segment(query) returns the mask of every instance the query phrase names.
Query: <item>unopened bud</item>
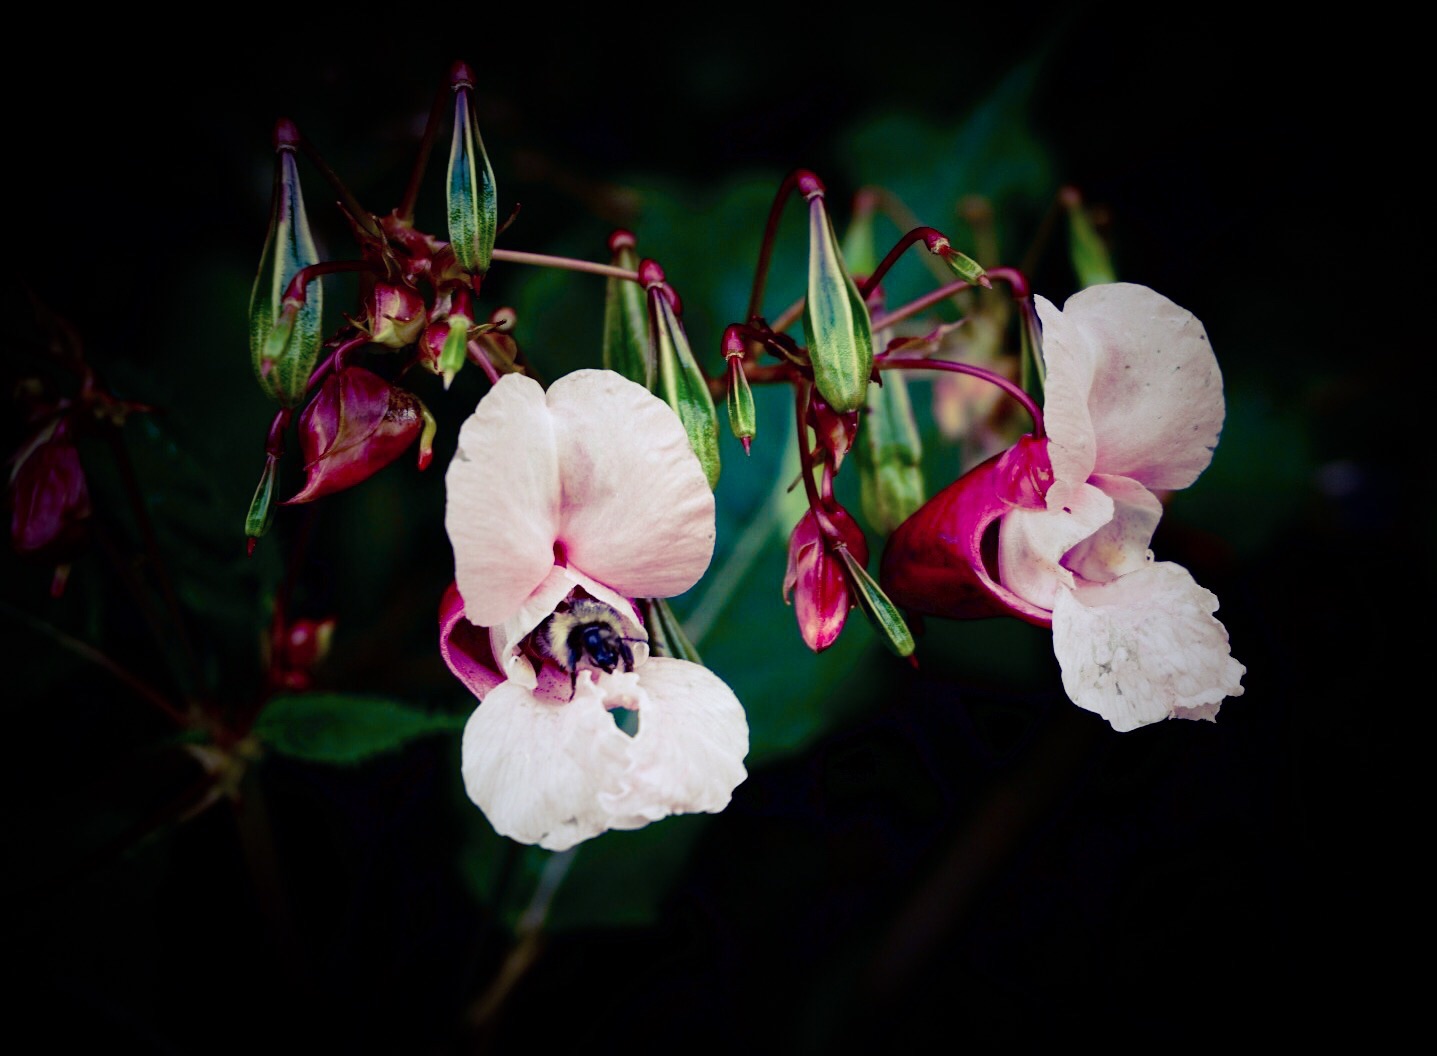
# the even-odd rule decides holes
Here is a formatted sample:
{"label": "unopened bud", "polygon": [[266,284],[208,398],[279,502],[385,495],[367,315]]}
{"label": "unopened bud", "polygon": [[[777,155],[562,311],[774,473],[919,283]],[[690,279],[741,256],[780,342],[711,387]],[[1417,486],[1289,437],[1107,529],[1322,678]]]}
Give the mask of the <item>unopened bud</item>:
{"label": "unopened bud", "polygon": [[291,409],[303,401],[322,341],[322,289],[318,279],[305,290],[302,302],[285,299],[292,279],[300,270],[318,262],[318,253],[309,227],[300,186],[294,148],[298,134],[289,122],[281,121],[276,133],[277,150],[270,223],[249,306],[249,331],[252,366],[263,390],[283,406]]}
{"label": "unopened bud", "polygon": [[308,502],[358,484],[395,460],[404,450],[425,432],[427,412],[417,397],[361,367],[348,366],[330,375],[299,418],[299,433],[306,474],[306,486],[285,505]]}
{"label": "unopened bud", "polygon": [[92,510],[86,478],[75,446],[69,434],[70,422],[62,416],[45,427],[32,437],[17,456],[10,478],[11,524],[12,545],[18,554],[54,560],[66,559],[84,537]]}
{"label": "unopened bud", "polygon": [[247,548],[252,554],[257,540],[268,532],[273,520],[273,503],[279,463],[278,457],[272,454],[267,456],[265,466],[245,518],[244,532],[247,538]]}
{"label": "unopened bud", "polygon": [[858,428],[858,411],[853,411],[842,413],[836,412],[817,391],[811,393],[806,421],[814,430],[827,461],[837,470],[851,447]]}
{"label": "unopened bud", "polygon": [[953,248],[946,237],[933,232],[926,241],[928,250],[941,258],[957,277],[967,282],[986,288],[991,288],[991,281],[987,277],[985,269],[969,256]]}
{"label": "unopened bud", "polygon": [[842,508],[835,505],[824,510],[827,520],[838,532],[837,538],[828,537],[817,512],[811,508],[800,518],[790,537],[788,564],[783,585],[784,601],[792,601],[801,636],[810,649],[819,652],[831,646],[841,633],[854,602],[840,550],[858,555],[865,564],[868,554],[866,541],[860,528]]}
{"label": "unopened bud", "polygon": [[873,336],[869,312],[844,262],[820,186],[814,177],[807,186],[801,179],[799,185],[809,199],[809,256],[807,290],[803,320],[816,387],[835,412],[850,412],[862,407],[873,366]]}
{"label": "unopened bud", "polygon": [[425,302],[419,293],[410,287],[380,283],[373,288],[368,310],[368,326],[371,342],[394,349],[403,348],[417,341],[425,326]]}

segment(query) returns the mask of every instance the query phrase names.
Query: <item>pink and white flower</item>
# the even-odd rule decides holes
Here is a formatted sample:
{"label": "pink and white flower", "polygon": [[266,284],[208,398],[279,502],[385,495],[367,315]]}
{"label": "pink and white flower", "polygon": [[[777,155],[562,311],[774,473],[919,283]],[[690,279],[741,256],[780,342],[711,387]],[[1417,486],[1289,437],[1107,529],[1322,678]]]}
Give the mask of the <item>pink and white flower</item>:
{"label": "pink and white flower", "polygon": [[[446,525],[456,557],[456,582],[441,605],[441,649],[451,669],[482,701],[466,725],[461,756],[466,789],[501,835],[560,851],[609,829],[634,829],[671,814],[722,811],[745,776],[748,730],[742,707],[726,684],[706,668],[683,660],[649,656],[643,624],[631,598],[674,596],[692,587],[710,563],[715,537],[714,498],[677,415],[647,390],[610,371],[585,370],[566,376],[545,390],[526,376],[504,376],[461,429],[458,450],[448,472]],[[548,618],[580,599],[594,599],[612,610],[614,626],[631,645],[633,669],[607,671],[589,662],[572,671],[546,657],[532,636]],[[612,715],[618,708],[638,719],[636,733],[622,730]]]}
{"label": "pink and white flower", "polygon": [[[1164,508],[1156,492],[1188,487],[1209,464],[1225,418],[1220,371],[1201,324],[1192,314],[1142,285],[1114,284],[1091,287],[1069,298],[1062,311],[1041,297],[1035,299],[1043,329],[1046,443],[1029,438],[950,485],[894,533],[884,560],[884,586],[899,604],[939,616],[1011,615],[1052,627],[1065,690],[1073,701],[1124,731],[1169,717],[1212,720],[1225,697],[1241,695],[1244,667],[1230,656],[1227,631],[1215,617],[1218,600],[1178,564],[1154,561],[1149,543]],[[999,519],[996,581],[981,552],[982,534]]]}

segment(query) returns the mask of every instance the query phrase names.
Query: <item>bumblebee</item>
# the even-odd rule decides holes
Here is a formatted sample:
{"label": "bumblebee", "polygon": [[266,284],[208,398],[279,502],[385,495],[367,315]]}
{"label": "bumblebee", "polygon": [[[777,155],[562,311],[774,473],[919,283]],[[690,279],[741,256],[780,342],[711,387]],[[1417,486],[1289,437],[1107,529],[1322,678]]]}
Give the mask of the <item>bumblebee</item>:
{"label": "bumblebee", "polygon": [[622,618],[610,605],[588,598],[581,598],[571,602],[567,610],[555,612],[538,626],[532,636],[532,642],[539,653],[555,662],[571,675],[571,700],[576,690],[578,673],[584,663],[612,674],[621,665],[624,671],[631,671],[635,662],[628,642],[642,642],[648,639],[625,637],[622,633]]}

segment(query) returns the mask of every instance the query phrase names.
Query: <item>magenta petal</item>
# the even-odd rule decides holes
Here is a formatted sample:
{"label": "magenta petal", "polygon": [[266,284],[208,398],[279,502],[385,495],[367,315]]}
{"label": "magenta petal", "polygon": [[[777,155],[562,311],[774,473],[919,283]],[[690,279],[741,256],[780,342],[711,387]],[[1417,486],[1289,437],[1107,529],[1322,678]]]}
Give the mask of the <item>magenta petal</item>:
{"label": "magenta petal", "polygon": [[946,618],[975,618],[1012,615],[1041,626],[1051,626],[1051,614],[1000,585],[989,572],[983,554],[984,534],[993,522],[1012,509],[1044,509],[1043,496],[1053,480],[1044,441],[1029,436],[1007,451],[979,465],[932,498],[892,533],[883,556],[879,581],[893,603],[911,611]]}
{"label": "magenta petal", "polygon": [[494,660],[488,631],[469,622],[465,617],[465,605],[456,585],[450,584],[441,602],[439,616],[441,653],[448,667],[473,694],[482,700],[489,691],[504,681]]}
{"label": "magenta petal", "polygon": [[285,504],[300,504],[357,485],[395,460],[420,434],[423,424],[419,401],[411,393],[395,387],[373,373],[358,367],[347,367],[327,377],[319,392],[300,415],[299,434],[306,472],[306,486]]}

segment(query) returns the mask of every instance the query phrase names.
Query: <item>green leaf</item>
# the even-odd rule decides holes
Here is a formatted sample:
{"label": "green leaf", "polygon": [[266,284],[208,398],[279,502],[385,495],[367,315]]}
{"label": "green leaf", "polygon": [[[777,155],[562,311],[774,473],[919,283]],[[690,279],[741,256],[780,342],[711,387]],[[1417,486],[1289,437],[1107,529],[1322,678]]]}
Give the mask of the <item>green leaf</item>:
{"label": "green leaf", "polygon": [[915,643],[912,634],[897,608],[847,548],[841,546],[837,551],[843,561],[851,584],[854,588],[858,603],[884,645],[898,656],[906,657],[914,653]]}
{"label": "green leaf", "polygon": [[1080,286],[1084,287],[1117,282],[1116,273],[1107,247],[1093,224],[1089,213],[1076,192],[1069,189],[1062,196],[1068,219],[1070,259]]}
{"label": "green leaf", "polygon": [[396,750],[410,741],[433,733],[461,731],[468,717],[421,711],[393,699],[336,693],[313,693],[277,696],[266,706],[252,730],[271,751],[303,761],[352,766],[380,754]]}
{"label": "green leaf", "polygon": [[644,603],[650,640],[650,650],[653,655],[680,659],[702,665],[702,659],[666,600],[662,598],[653,598]]}

